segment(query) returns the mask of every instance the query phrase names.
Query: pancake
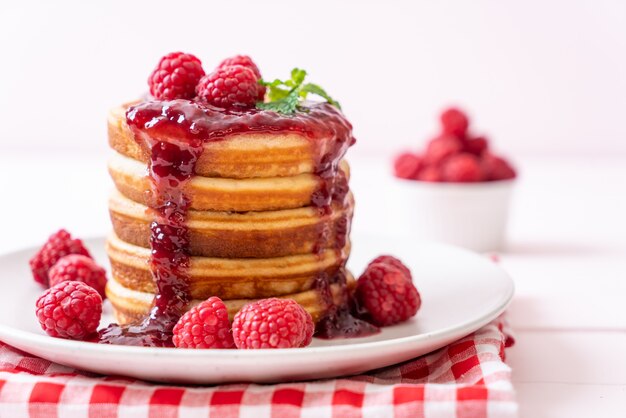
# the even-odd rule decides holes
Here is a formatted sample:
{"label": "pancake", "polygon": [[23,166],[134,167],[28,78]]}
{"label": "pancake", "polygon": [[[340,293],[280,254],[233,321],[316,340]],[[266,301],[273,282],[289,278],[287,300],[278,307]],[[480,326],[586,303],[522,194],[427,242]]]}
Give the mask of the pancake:
{"label": "pancake", "polygon": [[[312,200],[312,194],[320,187],[320,179],[314,174],[300,174],[292,177],[281,177],[242,179],[212,178],[199,176],[195,176],[184,185],[185,195],[190,199],[190,209],[205,211],[233,211],[237,212],[256,211],[263,211],[298,208],[309,206]],[[125,196],[141,204],[148,205],[150,187],[150,183],[146,173],[146,164],[115,152],[109,163],[109,171],[117,189]],[[342,175],[349,177],[349,165],[343,160],[341,164]]]}
{"label": "pancake", "polygon": [[[269,297],[301,292],[312,288],[316,278],[322,273],[332,274],[345,264],[350,252],[349,241],[341,250],[327,249],[318,254],[307,254],[268,258],[228,258],[190,257],[188,272],[189,291],[192,298],[203,300],[214,295],[224,299],[255,298]],[[150,269],[150,250],[124,242],[113,233],[107,241],[106,249],[112,266],[112,276],[123,286],[134,290],[151,293],[156,292],[156,288]]]}
{"label": "pancake", "polygon": [[[119,324],[123,325],[139,321],[149,313],[154,299],[154,294],[135,290],[125,287],[113,278],[107,282],[106,292],[107,296],[114,308],[114,313]],[[280,297],[293,299],[309,312],[315,322],[322,318],[329,307],[318,290],[311,290],[278,296]],[[231,321],[237,311],[247,304],[255,301],[257,299],[232,299],[223,300],[228,310]],[[335,304],[340,304],[344,296],[338,284],[331,284],[331,291]],[[348,291],[354,288],[355,281],[352,275],[347,273],[347,283]],[[191,308],[206,299],[193,299],[187,308]]]}
{"label": "pancake", "polygon": [[[314,172],[317,162],[321,161],[327,151],[326,147],[312,146],[312,142],[303,135],[298,133],[274,132],[276,133],[249,133],[232,135],[219,141],[206,142],[204,150],[195,167],[196,174],[207,177],[242,178],[257,178],[294,176]],[[132,132],[127,124],[125,114],[127,106],[121,106],[110,110],[108,118],[108,135],[110,147],[119,153],[145,163],[149,162],[149,152],[137,144]],[[315,138],[316,144],[330,142],[332,138]]]}
{"label": "pancake", "polygon": [[[353,196],[349,194],[345,206],[335,203],[330,214],[325,216],[321,214],[319,209],[311,207],[273,211],[234,213],[230,212],[198,211],[191,210],[187,214],[187,227],[189,231],[190,252],[192,256],[231,258],[265,258],[312,253],[318,248],[334,248],[340,230],[348,234],[354,205]],[[111,196],[109,202],[109,211],[115,233],[122,240],[131,244],[150,249],[150,224],[154,217],[147,207],[131,200],[116,191]]]}
{"label": "pancake", "polygon": [[[168,331],[184,307],[189,308],[214,295],[224,300],[231,318],[244,305],[259,299],[274,297],[292,298],[301,304],[316,321],[346,306],[356,281],[344,268],[351,249],[349,238],[354,202],[348,188],[349,166],[342,158],[354,141],[351,125],[337,108],[327,103],[300,103],[296,112],[288,115],[253,107],[221,109],[204,102],[178,99],[166,101],[149,100],[129,106],[125,105],[111,111],[108,120],[109,144],[115,152],[109,163],[109,171],[116,188],[108,204],[114,232],[107,241],[106,249],[111,265],[111,277],[105,290],[120,324],[136,324],[129,331],[117,329],[100,341],[121,344],[145,344],[145,331],[156,337],[149,344],[167,344]],[[142,322],[150,312],[160,288],[162,292],[151,320]],[[149,173],[148,167],[152,159],[155,169]]]}

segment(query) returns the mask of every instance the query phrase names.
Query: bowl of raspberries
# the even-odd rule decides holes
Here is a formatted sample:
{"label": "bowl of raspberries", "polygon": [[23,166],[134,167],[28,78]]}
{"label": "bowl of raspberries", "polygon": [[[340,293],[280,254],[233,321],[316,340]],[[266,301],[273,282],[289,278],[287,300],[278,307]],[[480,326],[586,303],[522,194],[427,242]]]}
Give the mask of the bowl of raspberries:
{"label": "bowl of raspberries", "polygon": [[490,251],[503,249],[512,188],[518,174],[508,160],[494,153],[487,138],[471,132],[469,119],[466,113],[457,108],[448,108],[440,114],[440,133],[429,141],[422,152],[406,151],[396,156],[393,166],[396,186],[400,189],[398,195],[403,201],[400,206],[411,212],[408,217],[410,232],[422,239],[444,242],[464,247],[476,251]]}

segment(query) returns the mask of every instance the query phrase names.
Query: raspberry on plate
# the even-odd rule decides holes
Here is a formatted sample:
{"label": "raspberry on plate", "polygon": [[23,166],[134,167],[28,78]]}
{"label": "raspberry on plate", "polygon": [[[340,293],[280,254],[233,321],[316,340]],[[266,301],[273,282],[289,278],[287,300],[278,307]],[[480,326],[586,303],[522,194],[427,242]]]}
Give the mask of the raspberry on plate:
{"label": "raspberry on plate", "polygon": [[256,103],[258,95],[258,82],[257,78],[251,69],[240,65],[235,65],[216,69],[215,71],[203,77],[199,82],[196,88],[198,96],[202,98],[212,105],[223,108],[242,107],[252,107]]}
{"label": "raspberry on plate", "polygon": [[389,265],[398,269],[409,278],[413,277],[412,276],[410,270],[402,261],[395,257],[390,255],[381,255],[372,260],[368,265],[368,267],[377,264],[385,264]]}
{"label": "raspberry on plate", "polygon": [[410,152],[406,152],[399,155],[394,161],[394,172],[396,177],[406,179],[415,179],[417,176],[421,167],[421,160],[419,156]]}
{"label": "raspberry on plate", "polygon": [[492,181],[512,179],[516,177],[516,173],[513,167],[504,159],[489,153],[485,153],[481,159],[481,165],[487,179]]}
{"label": "raspberry on plate", "polygon": [[181,52],[173,52],[162,57],[158,64],[149,77],[148,82],[151,94],[154,98],[162,100],[187,99],[191,99],[195,96],[196,86],[198,82],[205,74],[200,60],[193,55]]}
{"label": "raspberry on plate", "polygon": [[432,140],[428,143],[426,151],[424,155],[424,163],[428,165],[439,165],[445,161],[448,158],[462,151],[463,146],[461,141],[456,137],[449,135],[443,135]]}
{"label": "raspberry on plate", "polygon": [[460,110],[456,108],[450,108],[441,113],[440,120],[444,133],[451,134],[462,138],[465,134],[469,126],[469,120],[466,114]]}
{"label": "raspberry on plate", "polygon": [[173,330],[173,342],[176,347],[181,348],[210,349],[223,349],[234,348],[233,338],[230,329],[230,325],[227,308],[221,299],[217,297],[211,297],[194,307],[185,313],[178,321]]}
{"label": "raspberry on plate", "polygon": [[478,182],[483,180],[483,171],[481,166],[477,157],[471,154],[463,153],[449,158],[444,164],[442,170],[444,180],[450,182]]}
{"label": "raspberry on plate", "polygon": [[375,263],[368,266],[357,282],[356,295],[357,301],[360,307],[365,309],[367,313],[367,319],[379,326],[386,326],[396,324],[407,320],[416,314],[421,305],[421,298],[411,279],[400,269],[388,263]]}
{"label": "raspberry on plate", "polygon": [[51,287],[65,281],[77,281],[82,282],[95,289],[104,300],[106,298],[105,289],[107,281],[105,269],[96,264],[94,260],[86,256],[78,254],[72,254],[63,257],[49,270],[49,283]]}
{"label": "raspberry on plate", "polygon": [[45,291],[43,295],[36,301],[36,315],[43,330],[49,335],[54,337],[78,340],[84,340],[96,331],[101,318],[102,310],[102,299],[97,291],[84,283],[76,281],[66,281],[58,284]]}
{"label": "raspberry on plate", "polygon": [[62,229],[49,237],[47,241],[43,246],[29,261],[30,267],[35,281],[46,287],[49,285],[49,270],[63,257],[70,254],[78,254],[91,257],[88,251],[81,240],[72,238],[66,230]]}
{"label": "raspberry on plate", "polygon": [[310,342],[312,320],[309,313],[304,310],[298,303],[290,299],[269,298],[254,302],[243,307],[235,316],[232,326],[234,342],[239,349],[288,348],[302,347]]}
{"label": "raspberry on plate", "polygon": [[315,330],[315,325],[312,318],[310,314],[303,309],[303,310],[306,315],[305,314],[306,321],[305,332],[305,336],[302,343],[299,347],[305,347],[311,344]]}

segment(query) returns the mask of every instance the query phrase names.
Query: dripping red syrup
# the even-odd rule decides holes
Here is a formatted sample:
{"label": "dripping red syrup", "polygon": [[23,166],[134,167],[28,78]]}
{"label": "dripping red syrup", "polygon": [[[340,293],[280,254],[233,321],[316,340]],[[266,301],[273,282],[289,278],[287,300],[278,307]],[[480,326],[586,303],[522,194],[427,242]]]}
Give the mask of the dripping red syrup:
{"label": "dripping red syrup", "polygon": [[[339,162],[349,147],[355,142],[350,124],[337,109],[326,103],[302,106],[294,115],[286,116],[275,112],[255,109],[219,109],[201,102],[185,100],[147,101],[129,108],[126,115],[127,122],[139,144],[150,151],[149,174],[151,182],[151,204],[154,220],[151,225],[151,254],[150,267],[157,289],[154,305],[147,317],[136,323],[124,326],[113,324],[99,332],[99,343],[165,347],[172,346],[172,330],[191,299],[188,291],[189,235],[186,222],[189,200],[184,192],[185,185],[194,174],[195,164],[200,156],[205,142],[220,140],[228,135],[249,132],[297,132],[310,139],[313,146],[323,148],[324,154],[316,170],[322,191],[313,195],[313,203],[324,215],[329,215],[332,200],[344,201],[348,191],[344,175],[341,185],[335,184]],[[320,276],[315,283],[330,310],[318,332],[324,338],[356,336],[367,333],[366,323],[353,318],[345,307],[335,306],[330,290],[330,281],[338,283],[346,296],[345,275],[338,272],[333,278]],[[349,228],[348,217],[340,223],[337,251],[344,247]]]}
{"label": "dripping red syrup", "polygon": [[[154,219],[150,226],[150,243],[151,247],[150,268],[158,291],[152,308],[148,316],[139,323],[124,327],[114,324],[99,332],[99,343],[163,347],[172,347],[172,330],[190,301],[188,286],[189,246],[189,234],[186,223],[189,200],[184,193],[185,183],[192,177],[195,164],[203,149],[201,140],[190,136],[175,140],[160,140],[155,136],[139,131],[136,126],[146,126],[144,119],[148,116],[138,111],[134,113],[132,109],[127,117],[138,141],[143,141],[150,151],[150,159],[148,171],[151,182],[151,209]],[[171,114],[166,121],[184,124],[185,120]]]}
{"label": "dripping red syrup", "polygon": [[[329,275],[327,272],[322,272],[315,278],[315,286],[319,293],[322,300],[327,307],[327,313],[316,325],[316,337],[324,339],[364,337],[380,332],[380,328],[355,316],[358,309],[353,303],[347,284],[344,262],[337,271]],[[332,216],[332,206],[336,201],[342,208],[346,207],[349,190],[348,181],[344,172],[339,169],[339,159],[324,158],[317,164],[315,172],[319,179],[318,187],[312,196],[312,205],[316,207],[323,219]],[[335,241],[334,248],[337,257],[341,257],[351,228],[351,218],[344,212],[339,219],[333,224]],[[321,222],[322,227],[318,234],[318,240],[314,248],[317,255],[321,255],[327,236],[331,233],[327,229],[328,222]],[[331,285],[338,285],[341,303],[337,304],[331,290]]]}

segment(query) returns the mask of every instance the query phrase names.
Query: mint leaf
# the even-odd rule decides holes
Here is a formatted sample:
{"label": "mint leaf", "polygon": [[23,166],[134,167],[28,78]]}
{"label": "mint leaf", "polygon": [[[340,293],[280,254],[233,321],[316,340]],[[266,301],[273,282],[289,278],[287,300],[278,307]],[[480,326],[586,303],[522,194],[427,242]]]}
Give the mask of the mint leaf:
{"label": "mint leaf", "polygon": [[315,94],[323,98],[330,104],[336,107],[341,110],[341,107],[339,103],[330,97],[325,90],[318,85],[312,83],[308,83],[304,85],[302,85],[300,97],[306,98],[306,94],[309,93]]}
{"label": "mint leaf", "polygon": [[272,102],[281,100],[285,98],[289,95],[290,91],[291,90],[281,88],[279,87],[274,87],[276,88],[272,88],[268,89],[268,99]]}
{"label": "mint leaf", "polygon": [[261,109],[274,111],[285,114],[291,114],[295,112],[299,101],[299,88],[294,88],[283,98],[278,100],[267,102],[258,102],[256,105],[257,108]]}
{"label": "mint leaf", "polygon": [[268,82],[261,79],[258,83],[267,87],[267,94],[270,101],[275,101],[280,100],[286,97],[289,93],[290,89],[283,89],[284,82],[276,78],[273,82]]}
{"label": "mint leaf", "polygon": [[307,74],[306,70],[295,68],[291,72],[291,78],[285,81],[279,79],[269,82],[260,79],[259,83],[267,87],[267,97],[270,102],[257,102],[256,107],[260,109],[271,110],[286,114],[290,114],[295,112],[300,101],[305,99],[309,93],[317,95],[321,97],[334,106],[341,110],[339,103],[330,97],[325,90],[318,85],[311,83],[303,84]]}
{"label": "mint leaf", "polygon": [[271,82],[266,81],[262,79],[258,81],[259,83],[260,84],[269,87],[274,87],[278,86],[283,83],[281,80],[277,79]]}
{"label": "mint leaf", "polygon": [[298,68],[294,68],[291,72],[291,79],[295,85],[301,85],[306,77],[307,73],[306,71]]}

